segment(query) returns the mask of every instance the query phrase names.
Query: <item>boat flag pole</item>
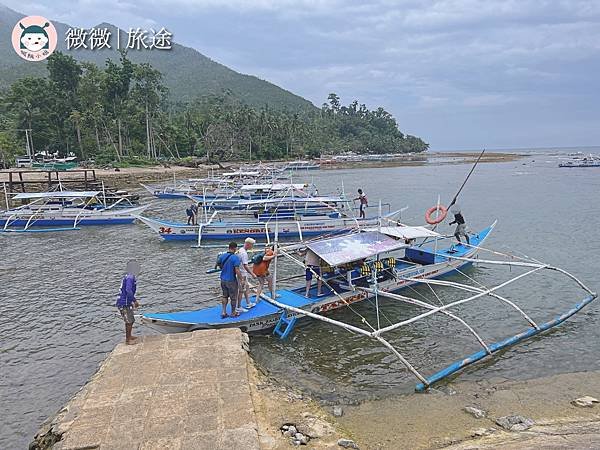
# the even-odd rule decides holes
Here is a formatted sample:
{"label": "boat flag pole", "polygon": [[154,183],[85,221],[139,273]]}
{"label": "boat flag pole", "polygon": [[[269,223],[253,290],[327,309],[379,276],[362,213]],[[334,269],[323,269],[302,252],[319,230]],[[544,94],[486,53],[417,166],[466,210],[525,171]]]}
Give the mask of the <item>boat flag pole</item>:
{"label": "boat flag pole", "polygon": [[[455,204],[459,196],[476,167],[487,149],[483,149],[476,160],[464,181],[448,206],[448,210]],[[435,231],[439,224],[436,224],[431,230]],[[439,211],[440,201],[438,197],[438,213]],[[425,243],[425,239],[419,246],[420,247]]]}
{"label": "boat flag pole", "polygon": [[461,192],[465,186],[470,177],[484,154],[486,150],[487,149],[483,149],[468,174],[454,197],[448,207],[449,208],[455,204],[458,197]]}

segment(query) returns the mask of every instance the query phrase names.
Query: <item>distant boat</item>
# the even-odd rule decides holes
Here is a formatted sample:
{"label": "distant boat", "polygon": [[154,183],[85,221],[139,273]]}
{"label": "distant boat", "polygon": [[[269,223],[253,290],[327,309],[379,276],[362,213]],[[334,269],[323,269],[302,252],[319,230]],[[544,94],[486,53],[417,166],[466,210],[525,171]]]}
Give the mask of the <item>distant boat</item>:
{"label": "distant boat", "polygon": [[295,171],[300,170],[316,170],[320,169],[320,163],[315,163],[308,161],[293,161],[288,163],[288,164],[284,166],[283,170],[291,170]]}
{"label": "distant boat", "polygon": [[559,167],[564,168],[577,168],[596,167],[600,167],[600,157],[591,154],[587,156],[582,158],[574,158],[568,161],[563,163],[559,163]]}

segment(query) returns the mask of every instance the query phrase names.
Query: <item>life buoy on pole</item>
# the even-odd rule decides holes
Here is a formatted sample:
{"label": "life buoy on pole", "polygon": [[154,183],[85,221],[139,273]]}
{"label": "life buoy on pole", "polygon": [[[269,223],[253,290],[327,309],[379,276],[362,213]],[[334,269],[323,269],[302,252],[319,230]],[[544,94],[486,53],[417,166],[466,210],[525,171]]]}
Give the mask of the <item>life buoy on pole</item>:
{"label": "life buoy on pole", "polygon": [[[430,208],[426,211],[425,218],[426,222],[431,225],[435,225],[440,223],[446,218],[448,210],[445,206],[441,205],[435,205]],[[437,211],[437,216],[435,219],[431,216]]]}

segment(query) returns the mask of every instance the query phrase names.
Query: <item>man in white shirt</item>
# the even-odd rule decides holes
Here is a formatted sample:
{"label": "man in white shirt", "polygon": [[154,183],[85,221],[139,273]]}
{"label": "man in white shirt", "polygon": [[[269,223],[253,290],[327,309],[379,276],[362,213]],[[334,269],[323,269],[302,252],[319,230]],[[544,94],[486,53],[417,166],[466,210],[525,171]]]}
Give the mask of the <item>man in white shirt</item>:
{"label": "man in white shirt", "polygon": [[[257,303],[251,303],[249,298],[250,294],[250,289],[248,279],[250,277],[254,279],[256,278],[249,267],[249,257],[247,252],[252,249],[256,241],[253,238],[247,237],[244,242],[244,246],[238,250],[238,256],[241,262],[240,267],[241,278],[239,282],[238,297],[238,306],[237,311],[241,313],[246,312],[250,308],[254,307]],[[245,295],[246,305],[242,308],[241,300]]]}

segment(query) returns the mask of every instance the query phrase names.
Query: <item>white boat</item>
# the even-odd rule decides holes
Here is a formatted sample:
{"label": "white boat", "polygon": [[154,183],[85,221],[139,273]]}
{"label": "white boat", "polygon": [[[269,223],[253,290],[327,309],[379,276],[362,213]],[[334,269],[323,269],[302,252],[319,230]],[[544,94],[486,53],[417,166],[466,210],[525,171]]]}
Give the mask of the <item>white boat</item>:
{"label": "white boat", "polygon": [[120,207],[128,199],[124,197],[107,206],[101,199],[103,191],[53,191],[51,192],[27,193],[14,194],[10,200],[7,193],[6,198],[7,205],[17,201],[27,202],[24,205],[10,208],[0,214],[0,231],[7,232],[35,232],[77,230],[79,226],[131,224],[136,219],[135,215],[143,212],[149,205],[134,207]]}
{"label": "white boat", "polygon": [[189,225],[182,223],[150,218],[138,214],[137,218],[158,234],[163,240],[171,241],[233,240],[250,237],[263,241],[273,239],[278,228],[279,238],[302,240],[306,238],[331,234],[337,234],[361,227],[371,227],[377,225],[378,218],[364,219],[358,219],[343,217],[332,218],[327,216],[318,217],[310,216],[299,216],[289,219],[262,221],[258,219],[241,221],[216,221],[210,220],[198,225]]}

